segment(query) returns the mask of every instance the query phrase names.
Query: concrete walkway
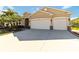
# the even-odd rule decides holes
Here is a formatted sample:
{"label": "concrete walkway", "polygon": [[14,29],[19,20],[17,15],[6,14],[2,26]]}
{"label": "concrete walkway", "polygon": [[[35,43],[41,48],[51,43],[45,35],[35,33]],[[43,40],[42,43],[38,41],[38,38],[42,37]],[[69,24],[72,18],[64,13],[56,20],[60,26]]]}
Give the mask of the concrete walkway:
{"label": "concrete walkway", "polygon": [[71,30],[74,32],[78,32],[79,34],[79,30]]}
{"label": "concrete walkway", "polygon": [[31,30],[27,30],[15,33],[13,33],[15,37],[16,37],[21,41],[34,40],[55,40],[58,39],[56,40],[61,39],[77,39],[79,37],[77,37],[68,31],[64,30],[44,30],[38,29],[40,30],[32,29]]}

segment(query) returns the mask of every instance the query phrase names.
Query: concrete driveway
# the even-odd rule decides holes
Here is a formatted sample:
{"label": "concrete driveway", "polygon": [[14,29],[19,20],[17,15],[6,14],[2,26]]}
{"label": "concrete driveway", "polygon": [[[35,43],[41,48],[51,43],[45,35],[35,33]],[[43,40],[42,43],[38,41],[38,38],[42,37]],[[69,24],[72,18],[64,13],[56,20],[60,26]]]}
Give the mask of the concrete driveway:
{"label": "concrete driveway", "polygon": [[68,31],[64,30],[46,30],[36,29],[32,29],[30,30],[26,30],[19,32],[13,33],[15,37],[16,37],[21,41],[34,40],[52,40],[55,39],[53,40],[60,39],[77,39],[79,38]]}
{"label": "concrete driveway", "polygon": [[[0,52],[75,52],[73,51],[78,52],[79,50],[79,40],[75,38],[78,38],[69,32],[67,31],[56,31],[42,30],[26,30],[24,31],[13,33],[11,33],[0,36]],[[64,38],[66,39],[62,39],[62,40],[58,38]],[[24,41],[19,41],[21,40],[26,40]],[[38,39],[34,39],[34,38],[38,38]],[[39,38],[41,40],[38,40]],[[48,39],[49,38],[51,39]]]}

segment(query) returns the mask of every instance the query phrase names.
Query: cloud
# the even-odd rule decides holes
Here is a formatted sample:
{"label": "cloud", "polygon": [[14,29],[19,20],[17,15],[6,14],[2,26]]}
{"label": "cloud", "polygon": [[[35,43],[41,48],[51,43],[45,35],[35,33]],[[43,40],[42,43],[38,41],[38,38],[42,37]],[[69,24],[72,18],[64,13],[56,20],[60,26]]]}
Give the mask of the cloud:
{"label": "cloud", "polygon": [[39,10],[39,8],[35,8],[33,11],[33,13],[34,13]]}
{"label": "cloud", "polygon": [[6,6],[9,8],[13,10],[15,8],[12,6]]}
{"label": "cloud", "polygon": [[[6,7],[4,6],[0,6],[0,14],[4,13],[1,11],[8,11],[4,8]],[[12,9],[13,11],[14,7],[10,6],[6,6],[8,8]]]}
{"label": "cloud", "polygon": [[44,7],[39,6],[41,7],[34,8],[36,9],[32,12],[35,13],[37,11],[38,11]]}
{"label": "cloud", "polygon": [[79,17],[72,17],[71,20],[78,18]]}
{"label": "cloud", "polygon": [[4,6],[0,6],[0,14],[3,14],[2,10],[3,11],[4,10]]}
{"label": "cloud", "polygon": [[4,6],[0,6],[0,10],[1,12],[4,8]]}
{"label": "cloud", "polygon": [[[0,7],[0,11],[3,11],[5,7],[5,6],[1,6]],[[13,11],[14,7],[12,6],[6,6],[8,8],[12,9]]]}
{"label": "cloud", "polygon": [[71,6],[63,6],[62,9],[67,9],[73,7]]}

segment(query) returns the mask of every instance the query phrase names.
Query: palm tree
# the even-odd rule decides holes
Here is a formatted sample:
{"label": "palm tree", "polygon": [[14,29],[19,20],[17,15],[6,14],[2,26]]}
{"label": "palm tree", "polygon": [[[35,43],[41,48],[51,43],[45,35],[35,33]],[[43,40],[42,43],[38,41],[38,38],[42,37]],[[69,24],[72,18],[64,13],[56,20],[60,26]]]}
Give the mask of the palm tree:
{"label": "palm tree", "polygon": [[79,27],[79,18],[78,18],[71,20],[71,25],[74,26]]}
{"label": "palm tree", "polygon": [[6,26],[4,25],[6,20],[5,21],[6,18],[4,14],[2,15],[0,15],[0,24],[3,28],[4,27]]}
{"label": "palm tree", "polygon": [[[8,11],[3,11],[4,16],[5,14],[6,22],[12,26],[10,27],[15,26],[17,26],[14,24],[19,22],[17,21],[20,21],[22,17],[16,12],[12,11],[14,10],[8,9],[6,10]],[[13,23],[13,24],[12,25],[12,23]]]}

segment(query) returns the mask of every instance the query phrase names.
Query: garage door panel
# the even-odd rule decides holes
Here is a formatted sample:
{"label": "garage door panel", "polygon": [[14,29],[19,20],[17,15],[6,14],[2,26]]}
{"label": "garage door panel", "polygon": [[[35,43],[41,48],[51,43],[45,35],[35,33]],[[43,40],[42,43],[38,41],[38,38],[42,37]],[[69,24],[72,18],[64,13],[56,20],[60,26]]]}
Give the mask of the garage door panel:
{"label": "garage door panel", "polygon": [[31,20],[31,28],[34,29],[49,29],[50,25],[50,20],[47,18],[42,18],[40,19],[35,19]]}
{"label": "garage door panel", "polygon": [[54,30],[67,30],[67,19],[65,18],[56,18],[58,19],[54,19],[53,22],[53,26]]}

